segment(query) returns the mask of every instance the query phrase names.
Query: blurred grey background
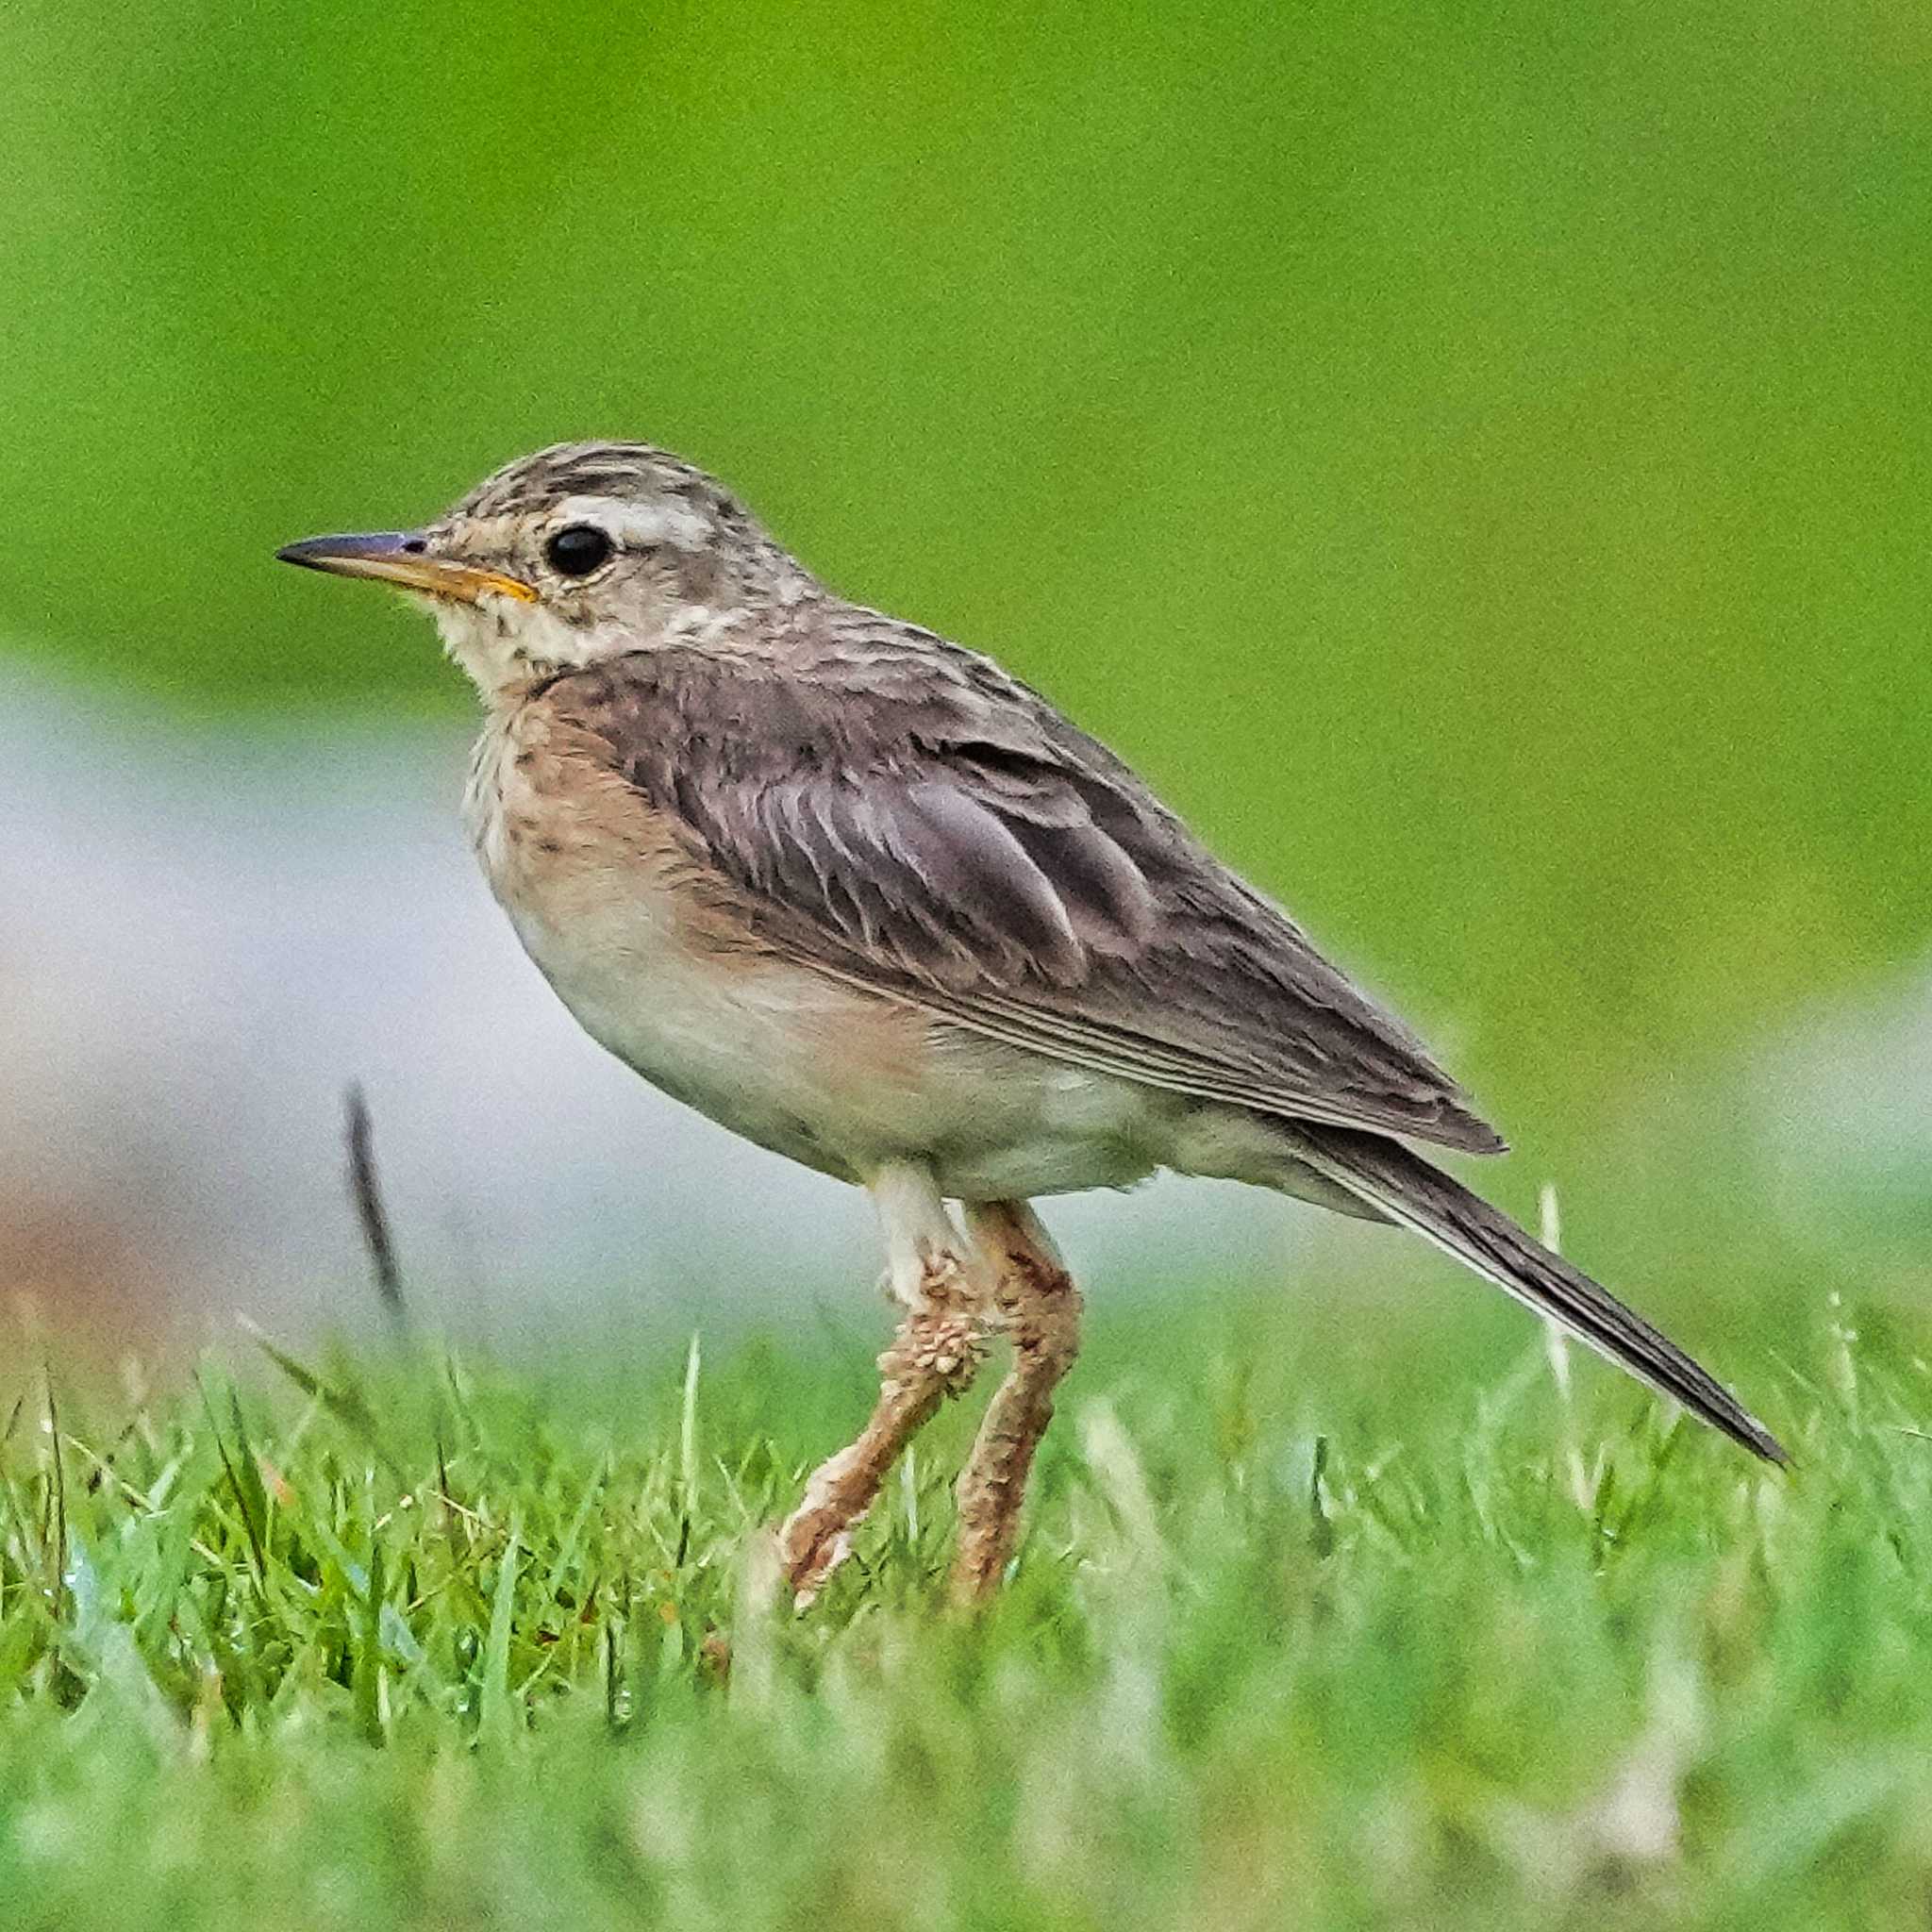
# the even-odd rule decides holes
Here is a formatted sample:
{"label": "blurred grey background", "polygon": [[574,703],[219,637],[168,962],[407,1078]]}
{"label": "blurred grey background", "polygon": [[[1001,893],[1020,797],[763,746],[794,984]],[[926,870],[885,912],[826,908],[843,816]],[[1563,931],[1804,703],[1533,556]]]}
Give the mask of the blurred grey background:
{"label": "blurred grey background", "polygon": [[[479,876],[456,812],[468,742],[458,724],[302,718],[194,724],[16,671],[0,677],[0,822],[38,829],[0,848],[0,1062],[8,1072],[0,1124],[0,1275],[106,1344],[200,1341],[242,1312],[282,1332],[365,1328],[379,1319],[344,1175],[344,1082],[359,1080],[372,1106],[378,1167],[417,1310],[454,1334],[507,1346],[703,1320],[731,1329],[757,1313],[835,1296],[858,1324],[878,1257],[862,1195],[756,1150],[653,1091],[585,1038],[524,956]],[[1058,1204],[1053,1219],[1095,1266],[1193,1272],[1200,1247],[1181,1200],[1210,1212],[1217,1256],[1248,1273],[1291,1238],[1281,1208],[1230,1189],[1175,1183],[1175,1192]]]}

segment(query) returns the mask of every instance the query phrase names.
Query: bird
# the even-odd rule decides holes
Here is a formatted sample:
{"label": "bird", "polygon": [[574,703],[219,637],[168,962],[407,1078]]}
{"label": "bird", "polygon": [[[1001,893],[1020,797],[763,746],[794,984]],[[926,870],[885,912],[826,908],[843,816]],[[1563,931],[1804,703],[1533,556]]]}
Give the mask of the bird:
{"label": "bird", "polygon": [[275,553],[294,566],[391,585],[432,614],[446,653],[475,685],[485,716],[465,785],[464,818],[483,872],[527,953],[590,1036],[660,1090],[760,1146],[868,1191],[877,1214],[898,1327],[879,1361],[880,1395],[859,1436],[812,1473],[778,1534],[778,1557],[798,1603],[808,1604],[844,1557],[898,1454],[1004,1337],[1012,1352],[960,1475],[949,1597],[973,1606],[994,1594],[1016,1557],[1026,1477],[1080,1342],[1081,1295],[1032,1203],[1045,1195],[1131,1185],[1159,1171],[1234,1179],[1417,1234],[1771,1464],[1789,1461],[1779,1441],[1701,1365],[1596,1282],[1416,1149],[1494,1156],[1506,1143],[1409,1028],[1349,980],[1282,908],[1223,864],[1119,758],[990,658],[837,593],[784,547],[724,483],[646,442],[564,442],[508,463],[420,527],[305,539]]}

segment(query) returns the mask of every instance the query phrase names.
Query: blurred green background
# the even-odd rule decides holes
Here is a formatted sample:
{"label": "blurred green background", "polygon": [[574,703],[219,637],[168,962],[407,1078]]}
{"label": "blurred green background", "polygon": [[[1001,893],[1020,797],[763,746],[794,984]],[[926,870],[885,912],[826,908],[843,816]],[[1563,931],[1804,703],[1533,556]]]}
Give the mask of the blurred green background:
{"label": "blurred green background", "polygon": [[[0,7],[0,1710],[35,1725],[0,1755],[0,1922],[96,1923],[400,1924],[419,1893],[493,1924],[525,1897],[579,1923],[777,1924],[794,1884],[827,1924],[1188,1921],[1159,1888],[1199,1862],[1203,1924],[1924,1924],[1932,1328],[1932,8],[1923,0],[1128,0],[1042,8],[7,0]],[[1091,1341],[1043,1453],[1031,1541],[991,1646],[925,1616],[966,1411],[903,1461],[846,1607],[759,1636],[751,1529],[864,1411],[886,1324],[862,1204],[656,1108],[554,1011],[470,871],[455,799],[472,699],[414,612],[270,560],[293,537],[423,518],[510,456],[584,434],[655,439],[719,472],[834,585],[992,651],[1134,760],[1203,832],[1420,1025],[1522,1152],[1474,1177],[1526,1219],[1556,1180],[1570,1251],[1698,1352],[1799,1450],[1796,1479],[1753,1490],[1725,1444],[1657,1436],[1645,1394],[1593,1366],[1560,1398],[1523,1312],[1392,1232],[1202,1190],[1047,1208],[1091,1288]],[[541,1362],[504,1388],[329,1369],[360,1409],[225,1392],[259,1363],[234,1309],[309,1360],[309,1329],[378,1319],[340,1180],[339,1099],[366,1078],[412,1308],[475,1361],[507,1340]],[[192,1393],[149,1338],[168,1299],[214,1374]],[[108,1398],[40,1365],[53,1340],[118,1371]],[[630,1705],[625,1750],[604,1748],[597,1646]],[[334,1756],[350,1713],[381,1737],[397,1750]],[[708,1687],[720,1623],[738,1650],[728,1699]],[[529,1699],[545,1756],[503,1752]]]}
{"label": "blurred green background", "polygon": [[1490,1108],[1591,1202],[1629,1185],[1644,1135],[1604,1136],[1836,990],[1880,979],[1922,951],[1932,918],[1927,441],[1932,409],[1932,12],[1901,4],[1445,5],[869,7],[126,6],[84,9],[17,0],[0,14],[3,491],[0,632],[79,675],[192,708],[466,708],[418,618],[275,568],[272,548],[303,533],[417,519],[525,448],[585,433],[659,440],[727,476],[792,546],[839,587],[993,651],[1138,762],[1202,829],[1431,1032]]}

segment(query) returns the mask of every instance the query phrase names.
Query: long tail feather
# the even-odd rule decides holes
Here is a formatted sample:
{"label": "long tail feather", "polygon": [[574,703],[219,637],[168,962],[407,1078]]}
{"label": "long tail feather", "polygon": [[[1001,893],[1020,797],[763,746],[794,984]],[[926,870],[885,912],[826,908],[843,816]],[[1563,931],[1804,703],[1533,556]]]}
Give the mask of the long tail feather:
{"label": "long tail feather", "polygon": [[1775,1465],[1790,1459],[1779,1441],[1700,1365],[1587,1275],[1537,1241],[1496,1208],[1396,1141],[1348,1129],[1297,1123],[1290,1129],[1295,1157],[1326,1178],[1428,1241],[1754,1453]]}

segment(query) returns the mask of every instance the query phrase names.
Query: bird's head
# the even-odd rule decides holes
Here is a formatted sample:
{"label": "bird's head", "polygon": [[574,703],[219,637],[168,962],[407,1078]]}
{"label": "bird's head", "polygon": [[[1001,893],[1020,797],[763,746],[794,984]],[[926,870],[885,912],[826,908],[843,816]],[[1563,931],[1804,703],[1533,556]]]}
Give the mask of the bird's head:
{"label": "bird's head", "polygon": [[659,449],[637,443],[581,442],[557,445],[504,466],[439,518],[413,529],[312,538],[278,550],[281,560],[329,573],[385,582],[424,603],[434,614],[446,648],[488,697],[561,668],[675,643],[730,650],[770,629],[746,621],[810,595],[814,582],[715,479]]}

